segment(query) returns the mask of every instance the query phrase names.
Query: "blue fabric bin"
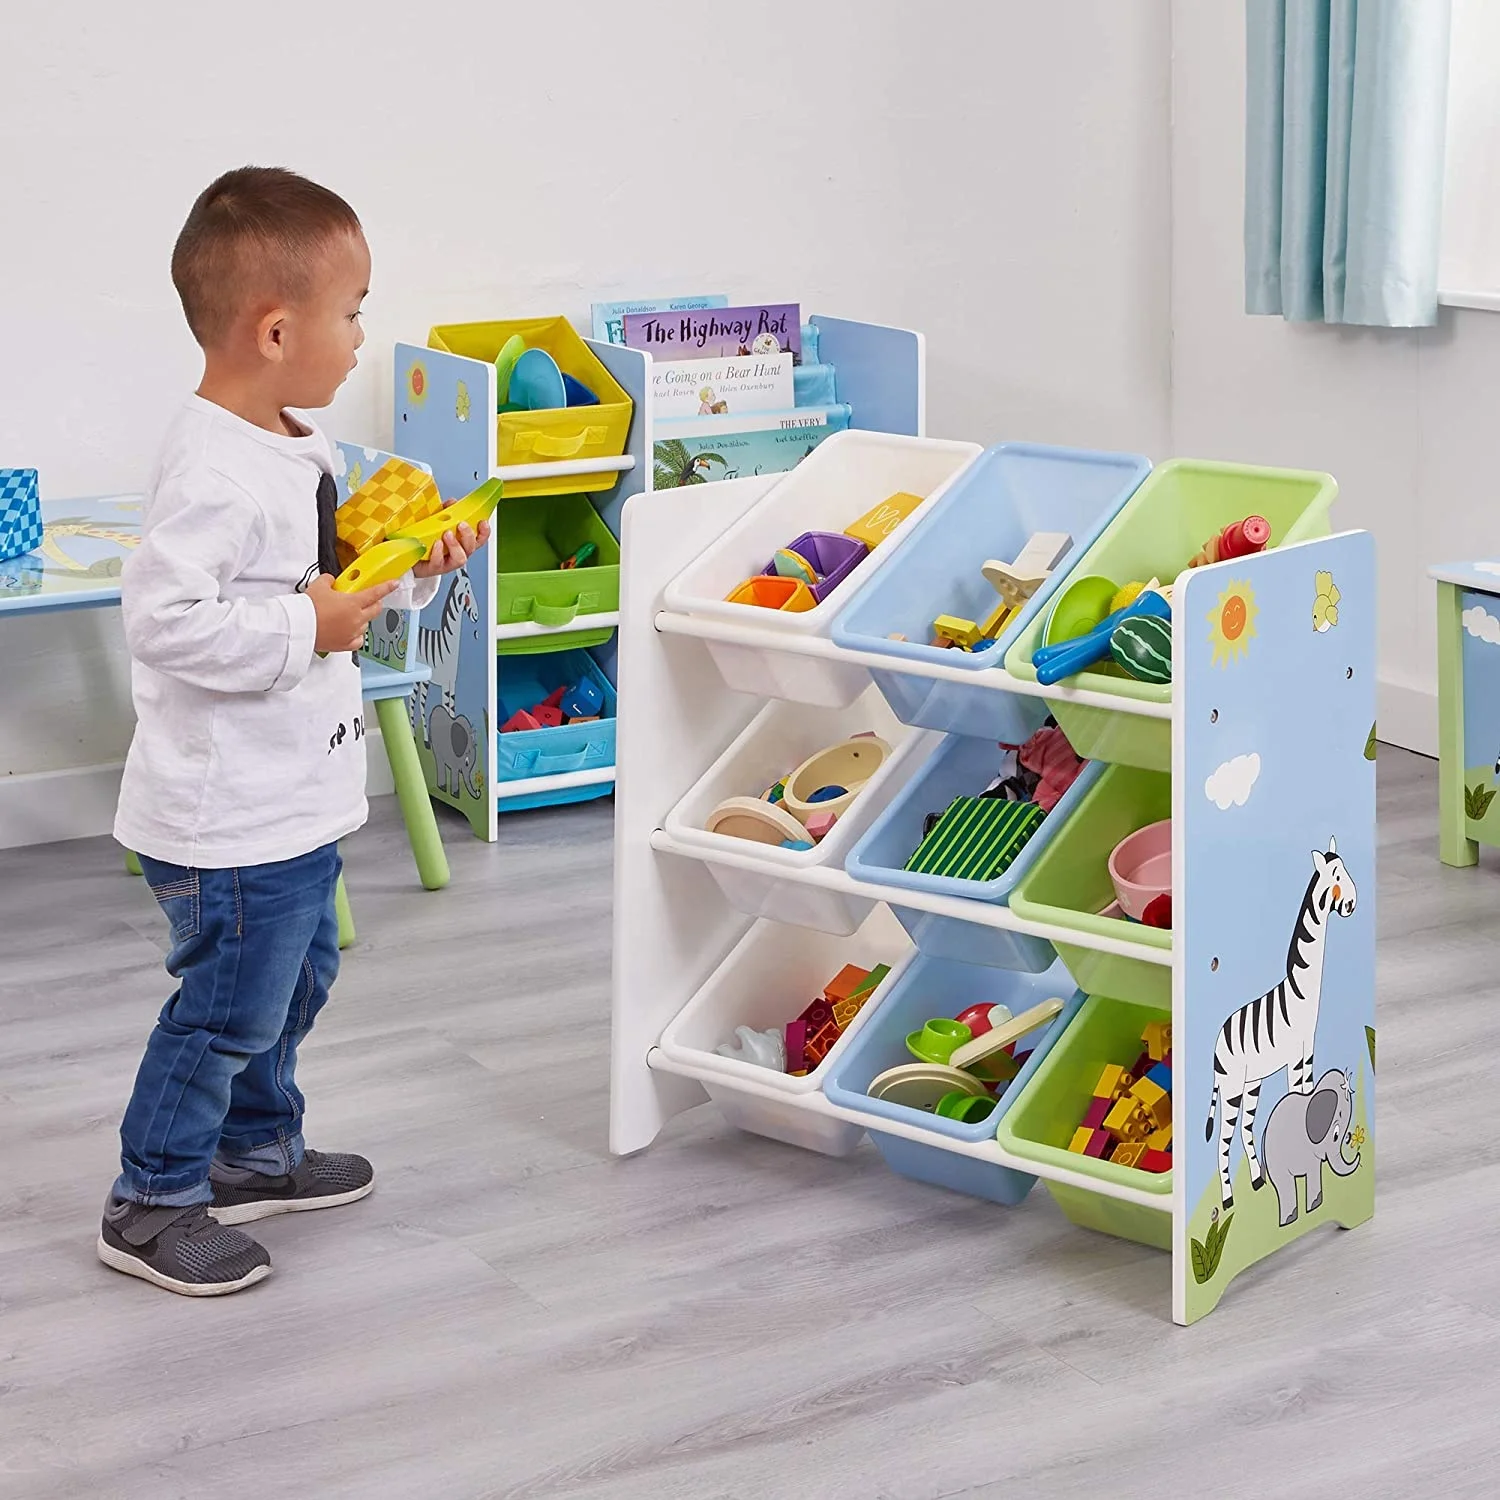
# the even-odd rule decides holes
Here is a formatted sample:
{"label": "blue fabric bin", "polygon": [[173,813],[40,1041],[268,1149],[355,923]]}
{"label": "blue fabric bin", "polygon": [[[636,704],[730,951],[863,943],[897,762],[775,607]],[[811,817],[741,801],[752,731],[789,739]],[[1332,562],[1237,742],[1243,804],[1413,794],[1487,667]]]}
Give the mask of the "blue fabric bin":
{"label": "blue fabric bin", "polygon": [[[604,703],[599,720],[498,734],[497,774],[500,783],[613,765],[615,757],[616,693],[607,676],[586,650],[555,653],[504,655],[498,658],[498,712],[501,725],[519,710],[529,709],[558,687],[571,686],[587,676],[603,691]],[[502,812],[610,795],[613,784],[604,783],[499,800]]]}
{"label": "blue fabric bin", "polygon": [[[922,840],[926,815],[943,812],[956,796],[980,794],[994,777],[1001,752],[993,740],[954,735],[941,745],[852,848],[845,862],[846,872],[855,879],[933,894],[1006,904],[1011,891],[1106,767],[1101,763],[1088,763],[1008,869],[994,881],[980,882],[906,871],[903,867]],[[972,964],[1036,972],[1047,969],[1057,957],[1054,947],[1043,939],[894,905],[892,909],[922,953]]]}
{"label": "blue fabric bin", "polygon": [[[857,1036],[825,1084],[824,1093],[833,1102],[859,1113],[888,1166],[903,1176],[1003,1204],[1015,1204],[1025,1197],[1036,1179],[1033,1175],[949,1150],[939,1143],[942,1138],[971,1144],[994,1138],[1002,1117],[1085,1000],[1060,962],[1040,974],[1022,975],[919,955]],[[967,1124],[871,1097],[865,1092],[872,1080],[886,1069],[915,1060],[905,1046],[905,1036],[935,1016],[952,1017],[976,1003],[1003,1003],[1016,1015],[1054,996],[1068,1001],[1062,1013],[1040,1032],[1023,1039],[1017,1051],[1032,1047],[1028,1058],[987,1119]],[[931,1145],[880,1130],[882,1119],[918,1126],[936,1138]]]}
{"label": "blue fabric bin", "polygon": [[[1009,645],[1050,600],[1076,562],[1150,472],[1150,461],[1141,456],[1008,442],[989,449],[974,462],[871,580],[831,622],[832,639],[841,646],[977,671],[1001,667]],[[993,688],[933,681],[879,670],[871,674],[903,722],[951,732],[1021,742],[1040,724],[1046,712],[1035,700],[996,692]],[[1066,532],[1074,542],[1048,579],[990,647],[973,653],[929,646],[933,620],[942,613],[983,623],[1000,601],[980,570],[987,558],[1014,559],[1034,533]],[[906,635],[907,641],[890,641],[891,633]]]}

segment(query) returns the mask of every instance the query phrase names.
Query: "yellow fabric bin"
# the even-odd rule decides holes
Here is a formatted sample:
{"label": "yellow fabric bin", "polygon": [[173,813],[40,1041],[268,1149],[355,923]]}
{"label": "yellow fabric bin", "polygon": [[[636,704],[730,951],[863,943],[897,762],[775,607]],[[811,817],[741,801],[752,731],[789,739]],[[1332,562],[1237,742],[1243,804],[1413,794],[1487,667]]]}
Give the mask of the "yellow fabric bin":
{"label": "yellow fabric bin", "polygon": [[[509,338],[520,334],[528,348],[540,348],[551,354],[563,372],[572,376],[597,396],[598,405],[497,414],[497,464],[501,466],[570,461],[619,456],[626,450],[633,402],[564,317],[559,316],[434,326],[429,332],[428,347],[492,364]],[[607,491],[618,481],[616,472],[506,482],[506,496]]]}

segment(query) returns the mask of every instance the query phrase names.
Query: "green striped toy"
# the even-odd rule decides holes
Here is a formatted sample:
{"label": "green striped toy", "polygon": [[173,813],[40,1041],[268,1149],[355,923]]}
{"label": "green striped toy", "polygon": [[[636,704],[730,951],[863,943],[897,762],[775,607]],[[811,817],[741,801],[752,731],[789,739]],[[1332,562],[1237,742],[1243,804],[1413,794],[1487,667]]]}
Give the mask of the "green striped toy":
{"label": "green striped toy", "polygon": [[995,879],[1007,869],[1042,823],[1045,815],[1036,803],[967,796],[955,798],[904,866],[908,871],[965,880],[986,881]]}
{"label": "green striped toy", "polygon": [[1171,622],[1151,616],[1140,616],[1124,620],[1114,630],[1110,644],[1111,653],[1115,661],[1130,675],[1145,682],[1161,684],[1170,682],[1172,677],[1171,648]]}

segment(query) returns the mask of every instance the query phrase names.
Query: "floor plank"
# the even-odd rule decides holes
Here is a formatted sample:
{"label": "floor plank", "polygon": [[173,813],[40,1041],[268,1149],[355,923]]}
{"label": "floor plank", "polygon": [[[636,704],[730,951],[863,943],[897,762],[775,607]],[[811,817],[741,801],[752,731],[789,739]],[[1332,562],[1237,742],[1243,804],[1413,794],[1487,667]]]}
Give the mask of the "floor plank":
{"label": "floor plank", "polygon": [[170,1500],[292,1491],[311,1497],[795,1497],[799,1500],[935,1500],[949,1496],[1327,1495],[1492,1494],[1500,1323],[1500,1139],[1483,1127],[1500,1047],[1492,1022],[1500,996],[1500,861],[1452,872],[1437,862],[1434,764],[1382,748],[1380,774],[1381,1191],[1376,1221],[1356,1233],[1315,1235],[1237,1281],[1216,1314],[1188,1331],[1171,1328],[1166,1258],[1070,1227],[1042,1192],[1011,1212],[893,1178],[869,1147],[839,1163],[735,1133],[707,1107],[673,1122],[652,1150],[623,1163],[607,1156],[610,803],[515,815],[490,848],[443,819],[455,883],[438,895],[419,891],[390,799],[347,850],[360,938],[304,1060],[313,1141],[370,1153],[382,1174],[378,1193],[356,1208],[258,1225],[278,1268],[270,1282],[239,1298],[189,1303],[108,1273],[93,1258],[94,1219],[114,1168],[117,1120],[163,987],[164,925],[104,840],[6,853],[0,896],[0,1096],[11,1168],[0,1187],[0,1497]]}

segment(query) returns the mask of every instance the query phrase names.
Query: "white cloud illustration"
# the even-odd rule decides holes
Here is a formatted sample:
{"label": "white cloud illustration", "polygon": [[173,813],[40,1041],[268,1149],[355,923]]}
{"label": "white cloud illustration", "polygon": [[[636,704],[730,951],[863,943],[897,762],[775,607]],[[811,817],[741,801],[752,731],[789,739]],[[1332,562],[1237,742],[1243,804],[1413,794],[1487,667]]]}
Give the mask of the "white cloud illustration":
{"label": "white cloud illustration", "polygon": [[1500,645],[1500,620],[1486,611],[1482,606],[1474,605],[1462,613],[1462,622],[1465,630],[1472,636],[1488,643]]}
{"label": "white cloud illustration", "polygon": [[347,459],[343,449],[340,445],[334,444],[333,452],[334,475],[338,478],[344,477],[347,471]]}
{"label": "white cloud illustration", "polygon": [[364,447],[363,452],[364,458],[369,462],[375,462],[379,455],[379,450],[372,447]]}
{"label": "white cloud illustration", "polygon": [[1243,806],[1248,800],[1261,771],[1261,760],[1257,752],[1236,757],[1221,764],[1204,782],[1205,795],[1221,810],[1226,810],[1231,806]]}
{"label": "white cloud illustration", "polygon": [[1472,565],[1473,571],[1484,574],[1500,576],[1500,562],[1486,561],[1479,561]]}

